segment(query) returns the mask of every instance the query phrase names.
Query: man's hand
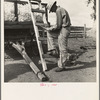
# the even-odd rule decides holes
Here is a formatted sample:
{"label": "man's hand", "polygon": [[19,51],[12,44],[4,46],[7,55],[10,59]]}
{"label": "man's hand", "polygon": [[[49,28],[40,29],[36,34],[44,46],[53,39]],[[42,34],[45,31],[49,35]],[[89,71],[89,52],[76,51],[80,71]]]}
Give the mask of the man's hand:
{"label": "man's hand", "polygon": [[50,28],[46,28],[47,31],[52,31],[53,29],[51,26]]}

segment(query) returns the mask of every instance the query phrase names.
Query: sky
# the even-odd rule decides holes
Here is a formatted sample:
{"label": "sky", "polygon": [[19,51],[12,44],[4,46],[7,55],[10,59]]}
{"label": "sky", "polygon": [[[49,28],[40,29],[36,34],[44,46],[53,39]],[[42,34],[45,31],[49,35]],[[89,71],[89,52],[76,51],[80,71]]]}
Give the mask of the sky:
{"label": "sky", "polygon": [[[93,23],[93,19],[92,21],[90,14],[92,13],[92,10],[91,5],[87,7],[87,3],[85,2],[88,0],[55,0],[57,1],[57,5],[58,5],[66,9],[68,12],[71,19],[71,22],[73,26],[84,26],[85,23],[87,27],[92,27]],[[50,13],[49,16],[49,21],[52,23],[50,24],[55,24],[56,22],[56,15],[54,13]],[[54,0],[42,0],[42,2],[44,2],[48,3],[53,1],[54,3]]]}

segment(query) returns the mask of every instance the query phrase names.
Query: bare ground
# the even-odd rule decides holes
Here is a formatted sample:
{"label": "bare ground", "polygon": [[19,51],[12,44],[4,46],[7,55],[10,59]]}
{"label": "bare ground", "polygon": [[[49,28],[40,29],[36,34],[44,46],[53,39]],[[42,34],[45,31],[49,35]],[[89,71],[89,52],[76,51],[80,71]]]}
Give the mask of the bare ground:
{"label": "bare ground", "polygon": [[[96,50],[97,49],[91,48],[96,45],[95,41],[91,38],[81,39],[83,38],[77,39],[73,38],[75,39],[69,39],[69,52],[72,53],[81,53],[81,54],[77,60],[75,65],[73,66],[66,66],[66,70],[62,72],[55,72],[56,67],[57,69],[57,64],[53,62],[57,61],[54,59],[56,58],[49,59],[49,62],[52,62],[48,64],[47,63],[48,69],[49,70],[44,73],[50,78],[49,82],[96,82]],[[4,81],[7,82],[41,82],[34,73],[31,68],[27,65],[25,61],[17,51],[13,49],[9,50],[5,50],[5,58],[4,75]],[[42,66],[39,63],[40,58],[36,56],[34,56],[33,55],[32,60],[37,66],[40,70],[42,70]],[[86,46],[91,47],[90,49],[84,50],[80,49],[80,46]]]}

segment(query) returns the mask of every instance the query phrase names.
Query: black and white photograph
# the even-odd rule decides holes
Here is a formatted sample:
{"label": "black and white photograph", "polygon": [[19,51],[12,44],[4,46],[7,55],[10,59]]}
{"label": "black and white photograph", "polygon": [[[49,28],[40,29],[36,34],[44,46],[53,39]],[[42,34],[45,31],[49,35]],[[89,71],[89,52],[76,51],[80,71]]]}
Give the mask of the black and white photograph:
{"label": "black and white photograph", "polygon": [[1,71],[1,100],[99,100],[99,8],[99,0],[0,0],[1,20],[0,18],[1,24],[1,65],[0,69]]}
{"label": "black and white photograph", "polygon": [[[97,82],[97,68],[98,70],[97,61],[97,53],[98,45],[97,47],[98,40],[97,42],[98,37],[97,28],[98,24],[97,23],[97,1],[95,0],[55,0],[57,1],[51,0],[4,0],[3,3],[3,11],[4,33],[4,68],[4,82],[7,83],[11,83],[18,82],[16,83],[26,82],[30,83],[48,82],[52,83],[57,82],[65,82],[63,83],[70,82]],[[40,84],[43,85],[47,85],[45,84]]]}

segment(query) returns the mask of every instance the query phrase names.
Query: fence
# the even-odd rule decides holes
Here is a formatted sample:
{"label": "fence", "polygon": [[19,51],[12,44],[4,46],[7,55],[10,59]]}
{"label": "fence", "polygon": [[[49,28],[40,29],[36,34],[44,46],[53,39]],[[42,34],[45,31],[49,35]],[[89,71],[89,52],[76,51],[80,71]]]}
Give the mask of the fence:
{"label": "fence", "polygon": [[80,27],[76,26],[72,26],[71,29],[70,36],[68,37],[73,38],[86,38],[86,25],[85,23],[83,27],[81,26],[82,27],[78,26]]}

